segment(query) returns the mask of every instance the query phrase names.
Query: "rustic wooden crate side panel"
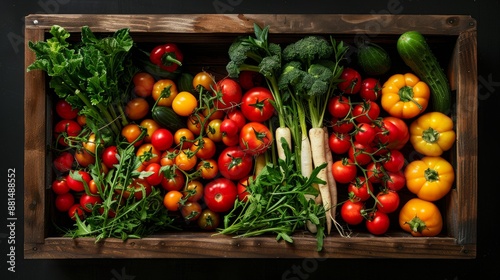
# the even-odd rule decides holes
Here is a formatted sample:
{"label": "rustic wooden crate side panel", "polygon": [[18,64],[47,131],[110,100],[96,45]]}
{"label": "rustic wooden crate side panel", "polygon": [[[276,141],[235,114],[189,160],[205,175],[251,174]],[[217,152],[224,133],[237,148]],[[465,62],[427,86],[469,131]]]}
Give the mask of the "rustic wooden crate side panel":
{"label": "rustic wooden crate side panel", "polygon": [[454,56],[457,63],[454,66],[454,75],[456,90],[456,123],[457,141],[456,146],[457,152],[455,161],[456,165],[456,193],[452,194],[457,200],[448,212],[453,220],[448,222],[455,224],[451,229],[452,236],[456,237],[459,244],[472,244],[476,243],[477,235],[477,203],[478,181],[477,177],[478,135],[478,119],[477,112],[478,108],[477,51],[477,34],[476,30],[470,30],[460,34],[458,38]]}
{"label": "rustic wooden crate side panel", "polygon": [[[24,107],[25,141],[24,168],[25,172],[24,185],[24,233],[25,243],[44,243],[45,231],[47,227],[45,205],[45,180],[46,172],[45,159],[47,155],[45,143],[46,122],[46,113],[45,73],[40,71],[31,71],[25,73],[25,92]],[[44,39],[44,30],[31,30],[27,29],[25,33],[25,70],[35,59],[35,55],[28,47],[28,41],[36,41]]]}
{"label": "rustic wooden crate side panel", "polygon": [[370,14],[360,15],[344,14],[340,15],[326,14],[307,15],[303,14],[193,14],[138,15],[61,14],[53,14],[49,15],[30,15],[26,17],[26,28],[39,28],[48,30],[54,24],[59,24],[71,32],[79,32],[83,25],[91,26],[94,32],[113,32],[120,28],[129,27],[132,32],[159,32],[188,33],[206,34],[229,33],[253,33],[253,23],[258,23],[261,27],[269,25],[271,33],[292,33],[296,34],[327,33],[352,34],[372,36],[379,34],[400,34],[412,27],[425,34],[452,35],[457,35],[462,31],[471,27],[472,20],[469,16],[455,15],[444,16],[440,15],[400,15],[382,14],[374,15]]}

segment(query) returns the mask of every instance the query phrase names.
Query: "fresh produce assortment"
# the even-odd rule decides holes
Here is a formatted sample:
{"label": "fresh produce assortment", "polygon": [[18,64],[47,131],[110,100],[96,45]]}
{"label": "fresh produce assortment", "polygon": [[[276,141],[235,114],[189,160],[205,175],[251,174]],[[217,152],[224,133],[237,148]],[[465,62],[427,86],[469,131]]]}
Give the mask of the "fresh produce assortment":
{"label": "fresh produce assortment", "polygon": [[[183,45],[171,41],[149,48],[133,41],[126,27],[107,37],[98,37],[87,27],[82,27],[81,40],[73,43],[68,32],[59,26],[53,26],[46,41],[28,42],[37,59],[27,70],[41,70],[47,73],[54,103],[52,139],[50,145],[54,178],[51,189],[58,228],[68,237],[96,237],[96,242],[106,238],[140,238],[165,230],[197,230],[242,237],[271,234],[292,244],[295,231],[308,231],[317,238],[317,251],[322,249],[324,239],[335,229],[340,236],[349,237],[359,231],[381,236],[396,227],[415,236],[435,236],[442,233],[442,215],[436,202],[444,198],[453,187],[455,175],[447,154],[455,142],[449,87],[436,59],[421,34],[415,31],[402,34],[396,45],[401,57],[390,56],[383,47],[371,42],[358,43],[356,60],[347,59],[349,45],[332,37],[306,36],[282,45],[272,42],[269,26],[262,28],[255,23],[254,34],[235,38],[228,50],[227,73],[220,78],[204,69],[188,71],[184,61]],[[399,60],[408,65],[403,71],[392,66]]]}

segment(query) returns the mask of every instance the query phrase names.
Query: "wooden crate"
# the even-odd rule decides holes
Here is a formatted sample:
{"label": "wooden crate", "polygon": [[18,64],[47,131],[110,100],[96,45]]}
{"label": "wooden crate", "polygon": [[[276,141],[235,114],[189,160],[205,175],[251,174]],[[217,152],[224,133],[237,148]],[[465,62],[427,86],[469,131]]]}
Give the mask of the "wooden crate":
{"label": "wooden crate", "polygon": [[[93,258],[178,258],[193,257],[208,258],[213,257],[236,258],[316,258],[416,258],[471,259],[476,257],[477,191],[477,113],[478,99],[477,76],[476,21],[469,16],[455,15],[351,15],[317,14],[313,15],[269,14],[193,14],[171,15],[91,15],[87,14],[57,15],[35,15],[26,16],[25,31],[25,42],[45,40],[51,25],[58,24],[73,33],[79,33],[82,26],[87,25],[96,33],[109,33],[128,26],[135,42],[153,43],[172,41],[184,44],[193,51],[200,50],[200,56],[193,55],[188,63],[195,69],[208,65],[223,72],[227,55],[227,48],[237,35],[252,34],[254,22],[262,26],[270,25],[271,39],[285,41],[307,34],[326,34],[350,42],[365,37],[374,42],[394,44],[400,34],[408,30],[417,30],[426,35],[438,58],[449,64],[449,75],[455,102],[453,117],[456,122],[457,142],[451,154],[451,159],[457,174],[454,188],[444,200],[445,233],[440,237],[416,238],[401,232],[391,233],[381,237],[361,234],[346,238],[333,234],[326,238],[323,252],[316,252],[316,239],[307,233],[294,234],[294,244],[278,242],[272,237],[233,238],[229,236],[213,236],[209,233],[191,232],[174,232],[126,241],[112,239],[96,244],[92,238],[82,238],[74,239],[51,235],[48,203],[50,174],[46,137],[50,132],[51,114],[51,101],[47,98],[45,74],[39,70],[25,73],[25,149],[24,256],[28,259]],[[34,61],[34,53],[25,47],[25,63],[26,67]]]}

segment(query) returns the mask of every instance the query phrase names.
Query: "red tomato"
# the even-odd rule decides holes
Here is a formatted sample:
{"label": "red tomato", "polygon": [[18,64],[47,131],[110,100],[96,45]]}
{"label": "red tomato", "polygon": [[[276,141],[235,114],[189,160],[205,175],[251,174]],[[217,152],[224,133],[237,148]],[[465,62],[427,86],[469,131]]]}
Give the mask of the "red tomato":
{"label": "red tomato", "polygon": [[69,186],[67,184],[66,180],[63,178],[56,178],[51,185],[51,187],[54,193],[57,194],[63,194],[69,192],[70,190]]}
{"label": "red tomato", "polygon": [[70,171],[68,175],[66,176],[66,180],[68,187],[72,190],[76,192],[80,192],[85,190],[84,183],[85,181],[87,185],[88,185],[92,179],[89,173],[83,170],[76,170],[74,171]]}
{"label": "red tomato", "polygon": [[355,94],[359,92],[361,88],[362,77],[358,71],[352,68],[348,67],[345,67],[339,78],[344,81],[341,82],[337,85],[338,89],[344,93],[351,94]]}
{"label": "red tomato", "polygon": [[382,119],[382,121],[378,123],[377,130],[376,142],[381,143],[379,144],[385,145],[385,147],[389,149],[394,148],[398,146],[400,142],[400,131],[398,127],[392,122],[391,121]]}
{"label": "red tomato", "polygon": [[73,194],[69,192],[65,192],[67,193],[58,194],[55,199],[55,205],[57,210],[61,212],[65,212],[69,210],[73,205],[75,203],[75,199]]}
{"label": "red tomato", "polygon": [[370,161],[371,163],[372,159],[371,155],[374,151],[373,146],[369,145],[362,144],[356,141],[354,141],[353,145],[349,148],[348,155],[351,160],[362,166],[367,165]]}
{"label": "red tomato", "polygon": [[222,138],[222,144],[223,142],[225,146],[229,147],[234,146],[238,146],[239,144],[240,139],[239,134],[237,134],[233,136],[223,135]]}
{"label": "red tomato", "polygon": [[266,88],[262,87],[254,87],[249,90],[243,95],[240,107],[241,110],[246,119],[250,121],[257,122],[264,122],[271,118],[275,111],[274,105],[271,103],[274,101],[273,96],[270,90]]}
{"label": "red tomato", "polygon": [[170,171],[166,171],[164,174],[164,178],[162,179],[161,184],[164,189],[168,191],[174,190],[179,191],[183,189],[185,185],[186,179],[185,175],[179,169],[175,168],[174,170],[170,169]]}
{"label": "red tomato", "polygon": [[69,152],[65,151],[58,155],[53,161],[53,165],[56,170],[62,173],[64,173],[68,171],[72,168],[74,161],[75,160],[73,155]]}
{"label": "red tomato", "polygon": [[230,137],[238,135],[240,129],[235,121],[231,119],[225,118],[226,119],[222,120],[220,127],[220,132],[222,133],[222,137],[226,136]]}
{"label": "red tomato", "polygon": [[249,175],[252,170],[253,166],[253,160],[252,156],[244,151],[238,146],[231,146],[224,149],[219,156],[218,161],[218,167],[219,171],[223,177],[232,180],[239,180]]}
{"label": "red tomato", "polygon": [[361,85],[360,91],[360,95],[363,99],[367,100],[376,101],[381,94],[382,87],[381,86],[379,80],[375,78],[370,77],[362,80]]}
{"label": "red tomato", "polygon": [[72,205],[68,211],[68,215],[71,219],[76,220],[76,216],[78,216],[79,219],[82,220],[85,218],[85,213],[82,207],[79,203],[75,203],[73,206]]}
{"label": "red tomato", "polygon": [[365,208],[365,207],[364,203],[360,201],[348,200],[342,205],[340,213],[342,218],[347,224],[352,225],[357,225],[362,223],[365,218],[364,217],[362,212]]}
{"label": "red tomato", "polygon": [[388,148],[397,149],[401,149],[405,146],[408,141],[410,137],[410,135],[408,127],[406,123],[401,119],[394,117],[384,117],[383,120],[385,122],[390,122],[396,126],[398,128],[399,132],[399,136],[398,140],[400,141],[395,141],[392,145],[388,145]]}
{"label": "red tomato", "polygon": [[150,185],[155,186],[160,184],[163,179],[164,176],[162,172],[161,171],[161,165],[158,163],[151,163],[147,165],[144,170],[146,172],[153,172],[147,178],[146,176],[146,180]]}
{"label": "red tomato", "polygon": [[118,154],[118,150],[116,146],[109,146],[104,149],[104,150],[101,157],[103,162],[106,167],[110,169],[114,167],[114,165],[119,163]]}
{"label": "red tomato", "polygon": [[406,183],[406,179],[402,170],[401,170],[397,172],[387,172],[387,174],[389,178],[383,178],[385,179],[383,182],[385,187],[389,189],[394,191],[398,191],[405,187]]}
{"label": "red tomato", "polygon": [[344,159],[333,162],[332,169],[331,171],[335,180],[336,181],[344,184],[348,183],[356,178],[357,171],[357,167],[356,166],[353,162],[352,160],[346,158]]}
{"label": "red tomato", "polygon": [[372,197],[373,191],[373,187],[370,181],[365,179],[367,178],[362,176],[358,176],[355,180],[350,183],[347,189],[348,192],[350,197],[354,200],[365,201]]}
{"label": "red tomato", "polygon": [[353,107],[352,114],[356,123],[368,123],[370,124],[379,117],[380,113],[380,107],[377,103],[373,101],[368,100],[364,102],[359,104],[358,104]]}
{"label": "red tomato", "polygon": [[375,139],[377,134],[377,129],[373,126],[367,123],[361,123],[357,128],[357,129],[354,135],[355,141],[362,144],[366,145],[370,145]]}
{"label": "red tomato", "polygon": [[59,99],[56,104],[55,108],[57,115],[63,119],[69,120],[71,119],[75,119],[78,115],[79,110],[72,107],[67,101],[63,99]]}
{"label": "red tomato", "polygon": [[243,94],[241,87],[234,79],[229,78],[225,78],[217,82],[216,91],[217,100],[215,100],[215,108],[222,110],[227,110],[234,107],[238,106],[241,102]]}
{"label": "red tomato", "polygon": [[102,200],[100,196],[95,195],[91,195],[84,193],[80,198],[79,202],[82,207],[83,210],[89,213],[92,212],[93,207],[97,204],[101,204],[102,202]]}
{"label": "red tomato", "polygon": [[398,208],[399,207],[400,199],[398,193],[395,191],[390,190],[385,192],[383,191],[379,192],[376,197],[379,203],[377,203],[377,210],[388,214],[389,213],[395,212]]}
{"label": "red tomato", "polygon": [[261,73],[253,71],[248,71],[244,70],[239,72],[238,81],[241,86],[243,90],[248,90],[254,87],[256,87],[264,85],[265,79],[265,78]]}
{"label": "red tomato", "polygon": [[334,132],[330,134],[329,139],[329,147],[332,152],[339,155],[342,154],[347,153],[349,149],[351,146],[351,137],[349,134],[341,133],[336,133]]}
{"label": "red tomato", "polygon": [[209,209],[215,212],[221,213],[226,212],[233,208],[234,203],[237,198],[237,188],[234,183],[230,179],[224,178],[218,178],[211,181],[205,185],[204,194],[204,200],[206,204]]}
{"label": "red tomato", "polygon": [[351,132],[354,128],[354,124],[352,120],[348,119],[343,119],[333,118],[331,121],[333,131],[337,133],[342,133],[346,134]]}
{"label": "red tomato", "polygon": [[265,125],[261,123],[257,122],[250,122],[243,126],[240,132],[240,146],[243,150],[251,155],[257,155],[267,151],[268,148],[270,148],[273,142],[273,137],[271,132],[269,128]]}
{"label": "red tomato", "polygon": [[63,146],[68,146],[68,144],[73,144],[71,143],[75,142],[70,139],[67,139],[67,137],[75,137],[79,135],[82,130],[82,128],[76,121],[63,119],[56,124],[54,128],[54,136],[58,139],[58,143]]}
{"label": "red tomato", "polygon": [[127,187],[124,193],[123,192],[123,197],[128,198],[130,197],[130,194],[133,194],[136,200],[140,200],[145,196],[143,195],[148,196],[152,191],[152,186],[148,183],[146,179],[140,178],[134,178],[131,183]]}
{"label": "red tomato", "polygon": [[227,113],[225,118],[230,119],[236,122],[238,128],[238,132],[247,122],[247,120],[240,109],[236,108],[230,109]]}
{"label": "red tomato", "polygon": [[380,162],[370,162],[366,167],[366,174],[369,181],[373,183],[381,183],[385,175],[384,171],[381,169],[382,165]]}
{"label": "red tomato", "polygon": [[247,177],[240,179],[237,184],[237,188],[238,200],[245,202],[248,200],[248,197],[247,197],[249,194],[247,190],[247,187],[249,183],[249,180],[250,176],[247,176]]}
{"label": "red tomato", "polygon": [[382,162],[383,167],[388,171],[395,172],[396,172],[400,171],[403,167],[405,163],[405,159],[403,153],[398,150],[392,148],[386,156]]}
{"label": "red tomato", "polygon": [[168,129],[164,128],[160,128],[156,130],[155,130],[151,136],[151,143],[156,150],[161,151],[165,151],[167,150],[173,145],[174,141],[174,137],[173,135]]}
{"label": "red tomato", "polygon": [[376,211],[370,215],[369,216],[365,223],[366,225],[367,230],[372,234],[377,235],[381,235],[385,233],[389,228],[390,224],[390,220],[387,214],[380,211]]}
{"label": "red tomato", "polygon": [[338,95],[340,96],[335,96],[329,100],[328,105],[328,110],[331,116],[336,117],[334,118],[342,119],[344,118],[350,113],[351,109],[351,105],[350,100],[349,98],[342,95]]}

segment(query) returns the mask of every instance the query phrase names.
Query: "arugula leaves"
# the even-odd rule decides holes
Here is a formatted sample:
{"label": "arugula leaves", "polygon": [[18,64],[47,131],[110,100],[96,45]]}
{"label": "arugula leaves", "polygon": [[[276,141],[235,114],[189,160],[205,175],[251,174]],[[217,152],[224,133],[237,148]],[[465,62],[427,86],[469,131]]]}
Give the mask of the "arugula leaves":
{"label": "arugula leaves", "polygon": [[292,234],[298,229],[305,228],[308,221],[314,224],[318,229],[316,235],[318,252],[322,250],[326,217],[324,206],[315,203],[314,199],[307,199],[307,195],[318,196],[318,191],[313,185],[323,183],[316,175],[321,169],[325,168],[326,164],[315,168],[309,178],[302,176],[295,168],[295,156],[290,150],[283,138],[282,143],[286,156],[286,160],[279,160],[277,166],[269,162],[254,180],[250,179],[247,188],[249,194],[247,202],[237,201],[232,211],[224,217],[224,228],[219,230],[219,234],[235,234],[235,237],[247,237],[273,233],[276,234],[276,240],[283,240],[293,244]]}

